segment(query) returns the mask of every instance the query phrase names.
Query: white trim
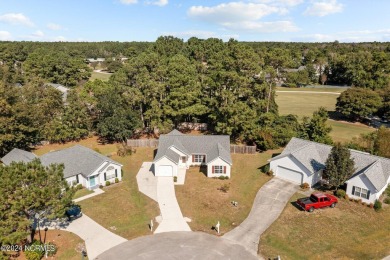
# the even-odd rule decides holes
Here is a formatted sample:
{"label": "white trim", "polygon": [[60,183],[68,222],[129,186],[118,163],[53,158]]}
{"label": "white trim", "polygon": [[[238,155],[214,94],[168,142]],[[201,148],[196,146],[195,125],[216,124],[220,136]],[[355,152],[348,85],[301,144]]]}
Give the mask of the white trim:
{"label": "white trim", "polygon": [[161,157],[158,159],[159,160],[152,162],[155,163],[156,163],[162,159],[165,158],[169,160],[175,164],[178,165],[178,163],[174,162],[174,161],[165,155]]}
{"label": "white trim", "polygon": [[222,160],[231,166],[232,166],[232,163],[228,162],[224,159],[221,157],[219,156],[215,158],[211,161],[205,164],[207,165],[218,159],[218,158]]}

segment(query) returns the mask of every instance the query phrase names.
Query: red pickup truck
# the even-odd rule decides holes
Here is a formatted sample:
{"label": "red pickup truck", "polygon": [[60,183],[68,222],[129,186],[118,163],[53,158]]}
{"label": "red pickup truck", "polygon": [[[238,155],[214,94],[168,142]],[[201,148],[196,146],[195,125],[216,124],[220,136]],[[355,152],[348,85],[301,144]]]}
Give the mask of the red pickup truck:
{"label": "red pickup truck", "polygon": [[312,212],[316,209],[330,206],[328,207],[334,208],[338,202],[338,199],[334,196],[328,194],[318,193],[312,193],[310,197],[306,198],[302,198],[297,200],[297,204],[302,208],[307,211]]}

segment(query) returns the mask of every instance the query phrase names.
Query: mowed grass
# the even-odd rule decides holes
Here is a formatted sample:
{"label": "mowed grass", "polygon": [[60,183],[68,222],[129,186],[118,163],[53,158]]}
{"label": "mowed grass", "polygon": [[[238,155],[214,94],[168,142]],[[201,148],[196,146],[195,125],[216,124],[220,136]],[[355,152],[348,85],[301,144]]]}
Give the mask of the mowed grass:
{"label": "mowed grass", "polygon": [[[260,241],[259,252],[266,258],[279,256],[283,259],[381,259],[390,254],[390,208],[386,207],[383,211],[378,213],[366,206],[353,202],[346,201],[342,198],[338,205],[333,209],[327,208],[316,210],[312,213],[301,211],[295,207],[290,203],[288,203],[281,215],[261,237]],[[291,202],[296,201],[296,199],[305,196],[298,193],[291,198]]]}
{"label": "mowed grass", "polygon": [[[251,155],[247,154],[232,154],[233,165],[230,180],[223,180],[208,178],[200,171],[199,167],[191,167],[187,172],[184,186],[175,186],[176,194],[183,216],[188,217],[192,220],[189,224],[193,231],[202,231],[207,233],[216,234],[212,228],[220,220],[220,231],[222,235],[238,225],[246,218],[250,211],[255,197],[260,187],[271,178],[262,173],[259,168],[267,163],[267,160],[271,158],[273,152],[269,151],[263,153]],[[225,184],[229,186],[228,192],[226,193],[219,190]],[[238,201],[238,207],[232,206],[231,201]]]}
{"label": "mowed grass", "polygon": [[[300,93],[298,92],[284,93],[276,93],[276,101],[278,105],[280,114],[283,115],[292,114],[297,115],[300,120],[305,116],[311,117],[314,111],[318,110],[319,107],[325,107],[329,111],[335,111],[336,104],[338,95],[333,94],[315,93]],[[352,123],[340,121],[328,120],[328,124],[333,127],[330,135],[335,142],[349,142],[353,137],[357,137],[361,134],[375,131],[374,128],[358,123]]]}
{"label": "mowed grass", "polygon": [[89,81],[95,81],[93,80],[98,79],[104,81],[108,81],[111,75],[111,74],[102,73],[96,72],[92,72]]}
{"label": "mowed grass", "polygon": [[91,194],[95,192],[93,190],[89,190],[85,188],[83,188],[81,189],[76,191],[73,197],[73,199],[75,199]]}
{"label": "mowed grass", "polygon": [[347,90],[347,88],[343,88],[325,87],[312,87],[294,88],[280,87],[276,87],[276,91],[302,91],[321,92],[333,92],[340,93],[346,90]]}
{"label": "mowed grass", "polygon": [[[96,137],[92,137],[78,142],[80,144],[100,152],[104,155],[111,155],[112,159],[122,164],[124,174],[122,182],[104,188],[105,193],[82,201],[78,203],[81,207],[84,213],[103,226],[113,232],[127,239],[131,239],[143,235],[150,234],[148,227],[150,220],[156,217],[160,213],[157,203],[139,192],[136,180],[136,175],[143,161],[152,161],[153,157],[153,148],[138,148],[134,154],[130,156],[120,157],[116,155],[116,144],[111,144],[103,145],[99,144]],[[34,152],[39,155],[54,150],[61,149],[75,145],[76,141],[62,145],[55,144],[43,146]]]}

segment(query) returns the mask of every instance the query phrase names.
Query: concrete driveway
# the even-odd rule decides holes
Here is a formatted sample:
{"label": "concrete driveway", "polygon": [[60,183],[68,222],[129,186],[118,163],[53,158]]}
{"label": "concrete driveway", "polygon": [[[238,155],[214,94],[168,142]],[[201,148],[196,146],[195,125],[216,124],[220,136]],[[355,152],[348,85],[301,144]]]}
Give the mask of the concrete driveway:
{"label": "concrete driveway", "polygon": [[177,201],[175,194],[173,178],[171,177],[158,177],[157,182],[157,199],[159,206],[161,214],[162,220],[157,228],[154,233],[158,233],[176,231],[192,231],[184,219]]}
{"label": "concrete driveway", "polygon": [[269,181],[258,191],[250,213],[246,219],[237,227],[224,235],[223,237],[236,242],[242,245],[249,250],[257,253],[260,236],[279,216],[292,195],[298,190],[299,186],[284,180],[275,177]]}
{"label": "concrete driveway", "polygon": [[100,254],[109,249],[122,243],[127,241],[127,240],[111,232],[100,225],[84,214],[81,218],[76,219],[70,222],[68,226],[63,229],[65,230],[74,233],[80,237],[85,241],[87,253],[89,259],[94,259]]}
{"label": "concrete driveway", "polygon": [[181,260],[185,259],[202,260],[216,260],[241,259],[250,260],[259,259],[256,255],[249,251],[244,247],[232,241],[226,239],[199,232],[170,232],[141,237],[121,244],[101,254],[97,259],[102,260],[129,260],[134,259],[153,260],[157,259],[162,260]]}

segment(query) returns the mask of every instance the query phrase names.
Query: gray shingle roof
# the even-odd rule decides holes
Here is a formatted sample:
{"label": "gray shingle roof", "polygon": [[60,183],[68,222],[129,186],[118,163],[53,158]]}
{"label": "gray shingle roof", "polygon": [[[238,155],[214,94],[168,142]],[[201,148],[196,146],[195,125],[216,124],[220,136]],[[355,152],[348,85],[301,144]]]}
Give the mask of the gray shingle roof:
{"label": "gray shingle roof", "polygon": [[7,154],[3,157],[2,156],[1,161],[6,165],[10,165],[12,161],[13,162],[23,162],[25,163],[30,162],[37,157],[36,155],[30,152],[25,151],[17,148],[14,148]]}
{"label": "gray shingle roof", "polygon": [[[327,145],[301,139],[297,138],[292,138],[282,153],[269,161],[271,161],[290,155],[294,157],[299,161],[312,173],[325,168],[325,163],[331,150],[332,146]],[[376,156],[366,153],[350,149],[351,157],[355,163],[355,174],[349,179],[364,173],[377,190],[381,190],[386,185],[390,175],[390,159]]]}
{"label": "gray shingle roof", "polygon": [[73,176],[77,174],[81,174],[87,177],[95,171],[99,167],[105,163],[109,162],[120,165],[119,163],[88,148],[80,145],[75,145],[75,146],[61,150],[52,152],[45,154],[40,157],[42,164],[47,165],[58,163],[63,163],[65,167],[64,172],[64,177],[67,178]]}
{"label": "gray shingle roof", "polygon": [[[228,163],[232,165],[232,160],[230,154],[230,141],[229,136],[225,135],[201,135],[197,136],[185,135],[180,132],[176,130],[174,130],[168,134],[160,136],[158,150],[154,160],[155,162],[165,156],[176,162],[180,161],[179,160],[179,155],[168,148],[172,147],[172,146],[186,154],[206,154],[206,163],[207,163],[219,157]],[[183,148],[185,149],[183,152]]]}

